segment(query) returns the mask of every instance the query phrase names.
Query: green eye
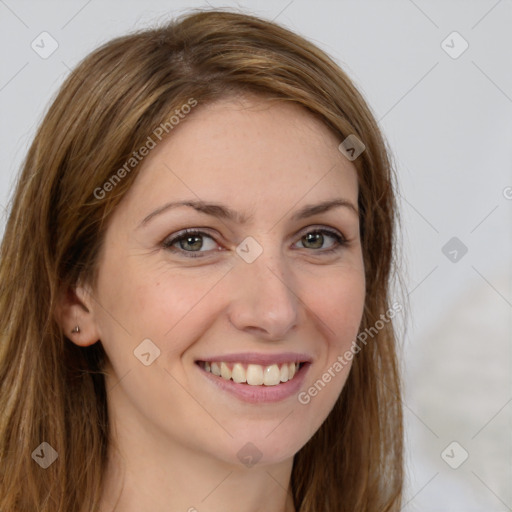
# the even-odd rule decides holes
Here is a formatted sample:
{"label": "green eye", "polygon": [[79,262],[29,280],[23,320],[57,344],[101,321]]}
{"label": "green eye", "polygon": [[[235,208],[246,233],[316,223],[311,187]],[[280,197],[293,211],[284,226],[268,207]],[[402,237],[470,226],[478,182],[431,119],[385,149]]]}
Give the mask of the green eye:
{"label": "green eye", "polygon": [[326,238],[330,238],[334,240],[330,247],[324,249],[322,252],[330,252],[334,251],[338,249],[342,246],[346,245],[346,239],[338,233],[330,230],[322,229],[310,231],[303,236],[300,241],[306,249],[321,249]]}
{"label": "green eye", "polygon": [[205,244],[203,239],[208,239],[212,241],[214,246],[217,245],[212,237],[203,232],[195,230],[186,230],[169,239],[163,243],[163,247],[174,252],[188,253],[187,257],[199,257],[199,255],[191,254],[189,253],[199,253],[211,251],[213,248],[201,251]]}
{"label": "green eye", "polygon": [[[213,251],[219,251],[218,246],[213,237],[202,231],[194,229],[186,229],[172,236],[163,242],[162,246],[166,249],[174,253],[188,257],[202,257],[206,256]],[[346,240],[339,232],[323,228],[308,231],[300,238],[301,248],[313,251],[322,254],[335,252],[347,244]],[[331,239],[331,244],[327,247],[323,245]]]}

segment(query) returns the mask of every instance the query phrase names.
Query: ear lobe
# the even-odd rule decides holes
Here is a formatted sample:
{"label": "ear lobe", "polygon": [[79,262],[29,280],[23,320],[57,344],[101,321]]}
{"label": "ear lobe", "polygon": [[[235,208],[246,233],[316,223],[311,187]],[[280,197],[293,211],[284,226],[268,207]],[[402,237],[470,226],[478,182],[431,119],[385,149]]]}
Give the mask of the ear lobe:
{"label": "ear lobe", "polygon": [[58,297],[54,315],[56,321],[61,328],[65,336],[78,346],[89,346],[94,344],[100,339],[95,321],[92,307],[89,301],[90,298],[85,289],[79,286],[75,289],[62,286]]}

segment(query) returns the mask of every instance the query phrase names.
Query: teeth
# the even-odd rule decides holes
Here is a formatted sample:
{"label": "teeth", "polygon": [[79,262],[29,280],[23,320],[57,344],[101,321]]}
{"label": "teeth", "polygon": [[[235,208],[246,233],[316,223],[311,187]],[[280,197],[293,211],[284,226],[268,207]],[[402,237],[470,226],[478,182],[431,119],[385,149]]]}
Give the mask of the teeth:
{"label": "teeth", "polygon": [[211,370],[210,368],[211,373],[217,376],[221,376],[221,372],[220,367],[217,362],[212,362],[211,365]]}
{"label": "teeth", "polygon": [[245,383],[246,381],[246,372],[244,368],[241,363],[237,363],[233,365],[232,376],[232,380],[237,383]]}
{"label": "teeth", "polygon": [[221,377],[227,380],[231,379],[232,375],[232,373],[231,371],[226,364],[227,363],[221,362],[220,370],[221,372]]}
{"label": "teeth", "polygon": [[287,382],[289,379],[289,368],[288,364],[285,364],[281,366],[280,377],[281,382]]}
{"label": "teeth", "polygon": [[260,365],[249,364],[246,372],[247,384],[255,386],[258,385],[262,385],[264,381],[263,371],[263,367]]}
{"label": "teeth", "polygon": [[263,378],[263,384],[267,386],[272,386],[276,385],[280,383],[280,371],[278,365],[274,364],[265,368]]}
{"label": "teeth", "polygon": [[232,380],[237,383],[246,383],[253,386],[274,386],[288,381],[292,379],[298,370],[299,363],[285,363],[281,365],[275,364],[264,366],[256,364],[250,364],[246,367],[241,363],[235,363],[231,365],[225,362],[205,362],[203,368],[207,371],[226,380]]}

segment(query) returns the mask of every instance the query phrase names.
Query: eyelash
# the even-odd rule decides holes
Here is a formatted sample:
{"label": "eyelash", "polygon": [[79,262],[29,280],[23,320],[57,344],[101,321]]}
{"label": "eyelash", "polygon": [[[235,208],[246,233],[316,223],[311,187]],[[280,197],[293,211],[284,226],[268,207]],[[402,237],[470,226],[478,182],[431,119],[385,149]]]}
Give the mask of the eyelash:
{"label": "eyelash", "polygon": [[[182,249],[178,249],[171,246],[191,236],[197,236],[210,238],[214,240],[212,236],[205,232],[195,229],[187,229],[178,233],[174,236],[165,240],[162,244],[164,248],[174,253],[179,253],[187,257],[191,258],[206,257],[200,254],[210,252],[212,251],[186,251]],[[347,240],[337,232],[326,228],[309,230],[301,236],[301,239],[307,235],[313,233],[317,233],[326,234],[335,240],[334,248],[322,250],[309,249],[324,254],[330,254],[338,251],[347,245]]]}

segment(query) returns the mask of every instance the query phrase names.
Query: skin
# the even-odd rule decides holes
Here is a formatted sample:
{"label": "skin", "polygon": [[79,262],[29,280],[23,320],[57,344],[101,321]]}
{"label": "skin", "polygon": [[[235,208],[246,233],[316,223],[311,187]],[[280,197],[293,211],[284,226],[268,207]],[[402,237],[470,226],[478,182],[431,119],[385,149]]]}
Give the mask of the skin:
{"label": "skin", "polygon": [[[68,333],[78,324],[82,332],[70,335],[74,343],[85,346],[101,340],[109,359],[106,380],[112,439],[101,511],[121,510],[125,512],[199,511],[284,512],[294,511],[289,488],[293,457],[327,418],[347,378],[349,364],[306,405],[299,404],[296,394],[277,403],[249,404],[219,389],[206,379],[194,361],[213,356],[244,352],[272,353],[291,352],[306,353],[313,359],[300,390],[307,390],[350,346],[357,334],[363,311],[365,286],[358,213],[344,206],[297,221],[291,216],[304,205],[342,198],[357,207],[358,189],[356,169],[336,148],[341,141],[309,113],[297,106],[246,95],[198,107],[144,159],[139,175],[110,220],[99,262],[99,277],[95,289],[85,284],[74,289],[76,300],[62,299],[59,320]],[[187,199],[221,203],[252,218],[246,223],[217,218],[187,207],[168,209],[141,226],[142,220],[165,203]],[[207,234],[190,245],[174,243],[175,253],[163,247],[164,241],[185,228],[199,228]],[[135,348],[148,337],[162,352],[152,364],[146,367],[134,355]],[[245,262],[235,249],[248,235],[255,239],[264,252],[251,263]],[[249,469],[238,459],[237,452],[250,441],[262,455],[257,464]],[[329,227],[346,237],[346,245],[341,246],[328,234],[308,242],[304,235]],[[194,251],[202,257],[186,257]]]}

